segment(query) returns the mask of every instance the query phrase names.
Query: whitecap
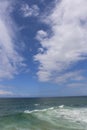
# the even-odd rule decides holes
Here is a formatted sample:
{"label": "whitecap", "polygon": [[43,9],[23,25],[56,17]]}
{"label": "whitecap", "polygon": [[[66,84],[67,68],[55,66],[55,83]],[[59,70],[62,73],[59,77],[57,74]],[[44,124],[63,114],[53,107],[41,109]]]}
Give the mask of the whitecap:
{"label": "whitecap", "polygon": [[60,105],[59,108],[64,108],[64,105]]}
{"label": "whitecap", "polygon": [[31,111],[27,110],[25,110],[24,113],[31,113]]}
{"label": "whitecap", "polygon": [[35,106],[39,106],[39,104],[34,104]]}

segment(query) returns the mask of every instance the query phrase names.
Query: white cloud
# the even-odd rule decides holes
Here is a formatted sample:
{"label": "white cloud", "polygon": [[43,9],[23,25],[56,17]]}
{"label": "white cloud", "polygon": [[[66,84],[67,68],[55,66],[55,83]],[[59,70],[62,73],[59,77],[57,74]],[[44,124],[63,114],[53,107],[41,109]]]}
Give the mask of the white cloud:
{"label": "white cloud", "polygon": [[36,39],[41,41],[45,38],[47,37],[47,32],[43,31],[44,30],[39,30],[37,33]]}
{"label": "white cloud", "polygon": [[24,18],[25,17],[38,16],[39,14],[39,7],[36,5],[32,5],[31,7],[27,4],[23,4],[21,8],[21,10],[23,14]]}
{"label": "white cloud", "polygon": [[61,84],[63,83],[67,83],[67,81],[70,82],[68,81],[73,82],[80,82],[84,80],[85,82],[85,77],[83,76],[81,71],[72,71],[74,72],[69,72],[61,74],[57,77],[54,79],[54,82]]}
{"label": "white cloud", "polygon": [[72,83],[67,85],[67,87],[71,87],[72,88],[76,87],[76,88],[80,87],[83,88],[84,91],[85,86],[87,90],[87,82],[85,83]]}
{"label": "white cloud", "polygon": [[10,91],[0,90],[0,95],[12,95],[14,94]]}
{"label": "white cloud", "polygon": [[[51,13],[46,15],[43,19],[42,17],[42,21],[49,25],[50,25],[53,35],[50,37],[42,37],[41,32],[40,35],[37,31],[37,38],[40,42],[41,46],[47,50],[42,53],[39,50],[39,53],[34,57],[36,62],[37,60],[40,64],[39,69],[37,73],[38,76],[40,81],[44,81],[57,80],[63,79],[68,76],[67,75],[66,73],[64,77],[63,77],[62,73],[71,66],[72,66],[73,63],[75,63],[80,60],[85,60],[83,59],[87,58],[82,55],[87,55],[87,0],[63,0],[60,2],[56,1],[55,7],[52,11],[51,9]],[[43,33],[46,34],[47,33],[42,30]],[[69,78],[66,78],[66,79],[67,80]],[[70,75],[69,73],[68,75]]]}
{"label": "white cloud", "polygon": [[11,9],[10,7],[12,7],[12,2],[9,0],[9,1],[7,0],[3,0],[5,1],[0,1],[0,80],[4,78],[11,78],[15,75],[14,74],[20,73],[18,71],[18,67],[21,66],[23,66],[23,59],[18,53],[16,50],[17,46],[16,48],[15,41],[17,32],[16,28],[17,28],[11,17],[10,13]]}

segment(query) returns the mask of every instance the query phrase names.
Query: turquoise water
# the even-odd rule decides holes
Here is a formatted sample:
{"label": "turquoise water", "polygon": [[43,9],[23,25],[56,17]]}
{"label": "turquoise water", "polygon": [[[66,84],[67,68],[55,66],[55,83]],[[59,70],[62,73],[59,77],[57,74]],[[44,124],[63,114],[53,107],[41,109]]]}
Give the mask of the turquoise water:
{"label": "turquoise water", "polygon": [[10,99],[0,99],[0,130],[87,130],[87,97],[69,97],[67,98],[34,98],[32,99],[24,98],[18,99],[20,98]]}

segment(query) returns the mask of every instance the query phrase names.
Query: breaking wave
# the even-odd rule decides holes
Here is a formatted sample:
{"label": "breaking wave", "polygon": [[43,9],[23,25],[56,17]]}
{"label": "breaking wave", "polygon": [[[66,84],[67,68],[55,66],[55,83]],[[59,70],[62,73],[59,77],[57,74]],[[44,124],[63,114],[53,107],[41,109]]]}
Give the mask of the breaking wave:
{"label": "breaking wave", "polygon": [[47,108],[48,109],[36,110],[31,110],[33,111],[25,110],[24,112],[25,114],[29,114],[32,113],[32,114],[37,116],[39,119],[40,117],[43,118],[41,117],[48,118],[49,117],[51,119],[55,119],[55,120],[59,119],[63,119],[64,120],[65,119],[70,122],[75,122],[79,123],[84,122],[82,123],[87,123],[87,108],[83,108],[82,106],[82,108],[78,108],[66,107],[64,105],[60,105],[62,106]]}
{"label": "breaking wave", "polygon": [[[0,110],[0,130],[87,130],[87,98],[80,97],[78,98],[66,98],[57,99],[59,98],[53,99],[15,99],[7,100],[9,99],[4,100],[2,101],[1,99]],[[3,101],[4,101],[4,105],[3,102]]]}

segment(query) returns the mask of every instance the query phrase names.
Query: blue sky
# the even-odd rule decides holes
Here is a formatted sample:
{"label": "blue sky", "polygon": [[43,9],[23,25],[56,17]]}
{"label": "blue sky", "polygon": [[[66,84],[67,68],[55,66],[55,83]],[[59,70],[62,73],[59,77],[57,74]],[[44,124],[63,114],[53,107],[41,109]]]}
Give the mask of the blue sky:
{"label": "blue sky", "polygon": [[18,0],[20,1],[14,0],[4,0],[0,2],[0,97],[38,97],[61,96],[74,96],[87,95],[87,1],[85,0]]}

